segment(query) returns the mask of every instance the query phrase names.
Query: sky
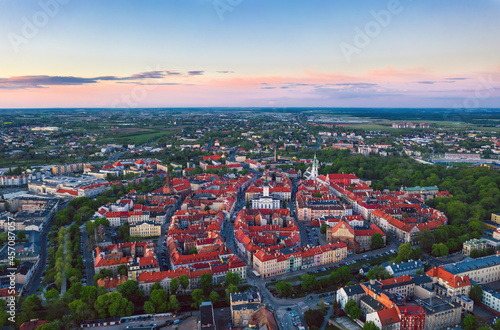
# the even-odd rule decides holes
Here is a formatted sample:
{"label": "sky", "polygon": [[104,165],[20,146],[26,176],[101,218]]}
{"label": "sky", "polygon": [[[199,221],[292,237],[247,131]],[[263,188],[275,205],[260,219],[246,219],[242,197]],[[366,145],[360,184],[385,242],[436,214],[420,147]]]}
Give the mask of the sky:
{"label": "sky", "polygon": [[500,107],[500,0],[225,0],[37,0],[0,0],[0,108],[69,108],[102,107],[119,108],[158,107],[437,107],[463,109]]}

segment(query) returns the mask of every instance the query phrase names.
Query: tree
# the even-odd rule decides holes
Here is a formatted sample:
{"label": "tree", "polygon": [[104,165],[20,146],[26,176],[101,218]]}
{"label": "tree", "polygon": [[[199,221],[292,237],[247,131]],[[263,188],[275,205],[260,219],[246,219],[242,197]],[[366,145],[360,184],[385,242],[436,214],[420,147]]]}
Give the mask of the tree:
{"label": "tree", "polygon": [[312,275],[304,274],[301,277],[302,282],[301,285],[301,289],[304,291],[310,291],[314,289],[315,284],[316,276]]}
{"label": "tree", "polygon": [[205,301],[205,297],[203,294],[203,290],[201,289],[195,289],[191,294],[193,301],[193,302],[191,305],[193,308],[198,309],[202,302]]}
{"label": "tree", "polygon": [[181,307],[179,301],[178,301],[176,296],[175,295],[171,295],[169,299],[168,308],[170,311],[174,311],[175,312],[179,311]]}
{"label": "tree", "polygon": [[477,258],[481,256],[480,253],[481,252],[477,249],[472,249],[470,252],[470,257],[473,258]]}
{"label": "tree", "polygon": [[198,252],[197,248],[195,247],[193,248],[191,248],[188,252],[188,254],[197,254]]}
{"label": "tree", "polygon": [[17,236],[18,240],[23,241],[26,239],[26,235],[24,231],[23,230],[19,230],[17,234]]}
{"label": "tree", "polygon": [[309,326],[311,327],[315,327],[320,328],[324,320],[324,316],[322,312],[319,310],[308,309],[304,314],[304,319]]}
{"label": "tree", "polygon": [[229,284],[228,289],[230,294],[231,293],[235,293],[239,292],[238,288],[237,286],[233,284]]}
{"label": "tree", "polygon": [[322,234],[326,234],[327,228],[328,227],[327,224],[323,224],[320,228],[320,233]]}
{"label": "tree", "polygon": [[350,318],[354,320],[357,319],[359,319],[361,316],[361,311],[359,307],[357,306],[355,306],[351,308],[349,315]]}
{"label": "tree", "polygon": [[500,319],[498,319],[495,323],[493,327],[494,329],[495,330],[500,330]]}
{"label": "tree", "polygon": [[398,251],[398,257],[400,257],[402,261],[406,262],[411,259],[412,259],[413,254],[413,250],[410,243],[400,244]]}
{"label": "tree", "polygon": [[111,292],[99,296],[94,304],[94,307],[98,314],[99,318],[131,316],[135,308],[134,307],[133,303],[129,301],[125,298],[118,292]]}
{"label": "tree", "polygon": [[8,241],[8,236],[7,232],[4,232],[0,234],[0,241],[4,243]]}
{"label": "tree", "polygon": [[469,297],[474,300],[477,303],[482,301],[483,294],[483,290],[481,286],[479,285],[475,285],[471,288]]}
{"label": "tree", "polygon": [[171,281],[170,284],[170,293],[175,296],[180,284],[179,283],[179,279],[174,277]]}
{"label": "tree", "polygon": [[276,283],[276,290],[278,294],[284,297],[289,297],[293,293],[293,289],[291,284],[287,282],[281,281],[280,281]]}
{"label": "tree", "polygon": [[26,298],[26,299],[21,305],[23,313],[29,319],[27,320],[31,319],[36,318],[36,311],[41,310],[42,308],[42,301],[37,295],[33,294]]}
{"label": "tree", "polygon": [[351,277],[351,272],[347,266],[342,266],[344,267],[340,267],[337,271],[337,273],[341,282],[347,282]]}
{"label": "tree", "polygon": [[375,265],[369,271],[366,276],[369,279],[377,279],[382,280],[387,279],[392,277],[388,271],[383,266],[379,265]]}
{"label": "tree", "polygon": [[162,288],[151,291],[150,296],[150,301],[154,304],[155,310],[158,313],[162,313],[167,311],[168,307],[168,295],[166,291]]}
{"label": "tree", "polygon": [[143,306],[145,312],[149,314],[154,314],[155,312],[155,308],[154,304],[150,301],[148,300],[147,302],[146,300]]}
{"label": "tree", "polygon": [[375,233],[371,238],[371,243],[370,245],[372,249],[375,249],[380,248],[384,246],[384,242],[383,237],[380,233]]}
{"label": "tree", "polygon": [[228,286],[232,284],[233,285],[238,286],[240,283],[240,278],[238,274],[233,272],[229,272],[226,274],[225,281],[225,285]]}
{"label": "tree", "polygon": [[375,324],[373,321],[367,321],[369,322],[365,322],[363,326],[363,330],[380,330],[380,328],[376,325]]}
{"label": "tree", "polygon": [[449,250],[447,246],[443,243],[438,243],[440,244],[434,244],[432,247],[432,249],[431,254],[436,257],[445,256],[447,256],[449,252]]}
{"label": "tree", "polygon": [[77,322],[80,322],[84,320],[93,318],[93,311],[91,307],[86,303],[80,299],[78,299],[69,303],[68,306],[71,311],[71,315],[73,319]]}
{"label": "tree", "polygon": [[477,327],[477,321],[473,315],[472,314],[468,314],[465,318],[463,323],[462,326],[464,330],[475,330]]}
{"label": "tree", "polygon": [[6,308],[6,301],[2,299],[0,299],[0,328],[3,328],[5,325],[9,316],[7,313]]}
{"label": "tree", "polygon": [[245,208],[248,209],[250,209],[250,202],[248,201],[247,200]]}
{"label": "tree", "polygon": [[209,300],[215,305],[215,303],[219,301],[219,295],[216,291],[212,291],[209,296]]}
{"label": "tree", "polygon": [[120,275],[125,276],[127,275],[127,266],[125,265],[119,265],[117,269],[117,273]]}
{"label": "tree", "polygon": [[179,278],[180,283],[183,289],[186,290],[188,288],[189,284],[189,279],[187,275],[181,275]]}
{"label": "tree", "polygon": [[133,280],[128,280],[118,286],[117,288],[118,292],[122,294],[123,297],[132,302],[135,304],[137,304],[141,301],[143,296],[143,292],[141,290],[138,285],[138,282]]}
{"label": "tree", "polygon": [[210,273],[206,273],[201,276],[200,284],[200,288],[203,290],[204,294],[208,294],[212,291],[213,287],[212,280],[212,276]]}
{"label": "tree", "polygon": [[355,305],[356,307],[356,302],[353,300],[349,300],[344,306],[344,310],[348,315],[350,311]]}
{"label": "tree", "polygon": [[54,288],[50,290],[49,290],[44,293],[44,296],[47,302],[47,305],[51,305],[51,304],[55,303],[55,301],[59,299],[59,291]]}

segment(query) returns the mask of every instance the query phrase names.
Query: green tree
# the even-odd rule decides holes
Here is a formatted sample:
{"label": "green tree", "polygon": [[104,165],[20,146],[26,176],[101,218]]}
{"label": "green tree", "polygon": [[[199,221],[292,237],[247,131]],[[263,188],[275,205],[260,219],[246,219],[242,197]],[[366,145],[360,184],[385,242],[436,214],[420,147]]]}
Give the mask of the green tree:
{"label": "green tree", "polygon": [[479,258],[481,255],[479,250],[477,249],[472,249],[470,252],[470,257],[473,258]]}
{"label": "green tree", "polygon": [[369,322],[365,322],[363,326],[363,330],[380,330],[380,328],[376,325],[375,324],[373,321],[367,321]]}
{"label": "green tree", "polygon": [[278,294],[284,297],[288,297],[292,295],[293,291],[292,285],[290,283],[282,281],[280,281],[276,283],[276,290]]}
{"label": "green tree", "polygon": [[375,233],[371,238],[371,243],[370,245],[372,249],[375,249],[380,248],[384,246],[384,241],[383,236],[379,233]]}
{"label": "green tree", "polygon": [[187,275],[182,275],[179,277],[180,283],[181,285],[184,290],[186,290],[188,288],[189,284],[189,279]]}
{"label": "green tree", "polygon": [[319,310],[308,309],[304,314],[304,319],[309,326],[311,327],[315,327],[319,329],[324,321],[324,317],[323,313]]}
{"label": "green tree", "polygon": [[99,318],[131,316],[135,308],[134,307],[133,303],[129,301],[125,298],[118,292],[111,292],[98,296],[95,303],[94,302],[94,307],[98,314]]}
{"label": "green tree", "polygon": [[472,299],[477,303],[482,301],[483,294],[483,290],[481,285],[477,285],[477,284],[471,288],[469,296]]}
{"label": "green tree", "polygon": [[54,304],[59,298],[60,297],[59,292],[59,291],[54,288],[53,289],[46,291],[44,294],[45,299],[48,305]]}
{"label": "green tree", "polygon": [[197,248],[195,247],[193,248],[191,248],[188,252],[188,254],[197,254],[198,252]]}
{"label": "green tree", "polygon": [[179,302],[176,296],[175,295],[171,295],[169,299],[168,308],[170,311],[174,311],[175,312],[179,311],[181,307]]}
{"label": "green tree", "polygon": [[462,326],[464,330],[475,330],[477,327],[477,321],[473,315],[472,314],[468,314],[465,318],[463,323]]}
{"label": "green tree", "polygon": [[23,241],[26,239],[26,235],[24,231],[23,230],[19,230],[17,234],[17,236],[18,240]]}
{"label": "green tree", "polygon": [[147,302],[146,300],[143,306],[145,312],[149,314],[154,314],[156,312],[155,307],[155,305],[149,299]]}
{"label": "green tree", "polygon": [[212,291],[209,296],[209,300],[214,304],[218,302],[220,298],[218,293],[216,291]]}
{"label": "green tree", "polygon": [[250,209],[250,202],[248,201],[247,200],[245,208],[248,209]]}
{"label": "green tree", "polygon": [[357,306],[352,307],[348,315],[349,315],[350,318],[354,320],[359,319],[361,316],[361,312],[360,308],[356,305]]}
{"label": "green tree", "polygon": [[417,233],[417,241],[419,241],[422,246],[423,250],[430,250],[435,242],[435,237],[434,233],[429,230],[426,229],[421,231]]}
{"label": "green tree", "polygon": [[352,274],[351,273],[350,269],[346,266],[344,266],[337,269],[337,273],[341,282],[346,282],[350,279]]}
{"label": "green tree", "polygon": [[155,308],[156,313],[162,313],[167,311],[168,307],[168,295],[166,291],[162,288],[154,290],[152,290],[150,294],[150,301],[154,304]]}
{"label": "green tree", "polygon": [[193,301],[193,302],[191,305],[193,308],[198,309],[202,302],[205,301],[205,297],[202,289],[195,289],[191,294]]}
{"label": "green tree", "polygon": [[171,281],[170,284],[170,294],[175,296],[180,285],[179,283],[179,279],[174,277]]}
{"label": "green tree", "polygon": [[7,314],[6,307],[6,301],[2,299],[0,299],[0,328],[2,328],[6,325],[9,314]]}
{"label": "green tree", "polygon": [[344,308],[344,312],[345,310],[346,314],[349,314],[352,308],[355,308],[353,307],[357,306],[355,301],[354,300],[350,300],[345,304]]}
{"label": "green tree", "polygon": [[434,244],[432,248],[431,254],[436,257],[445,256],[447,256],[449,252],[449,250],[447,246],[443,243],[438,243],[440,244]]}
{"label": "green tree", "polygon": [[22,313],[28,320],[31,319],[36,318],[36,312],[42,309],[42,302],[40,298],[36,295],[32,293],[21,305],[22,309]]}
{"label": "green tree", "polygon": [[2,232],[4,233],[0,233],[0,241],[4,243],[8,241],[8,236],[7,232]]}
{"label": "green tree", "polygon": [[86,303],[80,299],[78,299],[69,303],[68,306],[71,311],[71,315],[74,320],[79,323],[84,320],[94,318],[94,313],[91,307]]}
{"label": "green tree", "polygon": [[143,293],[141,290],[138,285],[138,282],[133,280],[128,280],[121,284],[117,287],[118,292],[121,293],[124,298],[130,301],[135,304],[137,304],[142,301]]}
{"label": "green tree", "polygon": [[225,285],[228,286],[232,284],[236,286],[238,286],[240,283],[240,278],[238,274],[233,272],[229,272],[226,274],[225,281]]}
{"label": "green tree", "polygon": [[328,228],[327,224],[323,224],[320,228],[320,233],[322,234],[326,234],[327,230],[327,226]]}
{"label": "green tree", "polygon": [[200,279],[200,287],[203,291],[205,295],[207,295],[211,292],[213,288],[212,280],[212,276],[210,273],[206,273],[202,275]]}
{"label": "green tree", "polygon": [[314,289],[315,284],[316,280],[316,276],[312,275],[304,274],[301,277],[302,282],[301,285],[301,289],[304,291],[310,291]]}

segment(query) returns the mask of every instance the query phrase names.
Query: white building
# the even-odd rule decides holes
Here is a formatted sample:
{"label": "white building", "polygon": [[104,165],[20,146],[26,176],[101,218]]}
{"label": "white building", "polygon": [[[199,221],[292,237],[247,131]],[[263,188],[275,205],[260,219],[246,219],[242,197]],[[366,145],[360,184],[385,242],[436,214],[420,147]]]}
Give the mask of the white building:
{"label": "white building", "polygon": [[281,200],[276,194],[270,195],[269,190],[269,186],[268,182],[265,182],[263,186],[263,193],[261,194],[255,194],[252,200],[252,208],[255,209],[280,209],[281,207]]}

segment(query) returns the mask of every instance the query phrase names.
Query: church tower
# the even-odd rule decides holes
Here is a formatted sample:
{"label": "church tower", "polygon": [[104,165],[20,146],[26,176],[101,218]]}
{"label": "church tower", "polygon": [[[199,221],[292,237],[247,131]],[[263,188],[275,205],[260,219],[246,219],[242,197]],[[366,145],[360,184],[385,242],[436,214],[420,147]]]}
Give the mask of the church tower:
{"label": "church tower", "polygon": [[172,184],[170,177],[169,172],[167,172],[166,179],[166,184],[163,188],[163,193],[166,194],[170,194],[174,193],[174,192]]}
{"label": "church tower", "polygon": [[316,153],[315,153],[313,162],[311,170],[311,175],[310,179],[312,180],[316,180],[318,176],[318,164],[316,156]]}

